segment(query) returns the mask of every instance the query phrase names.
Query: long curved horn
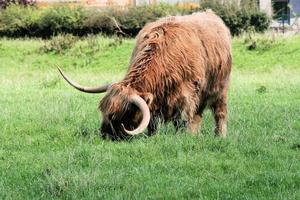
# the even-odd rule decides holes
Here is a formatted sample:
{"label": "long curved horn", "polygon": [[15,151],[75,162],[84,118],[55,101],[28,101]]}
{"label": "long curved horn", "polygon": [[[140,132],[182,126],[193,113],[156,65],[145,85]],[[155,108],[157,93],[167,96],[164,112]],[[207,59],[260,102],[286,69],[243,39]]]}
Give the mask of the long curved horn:
{"label": "long curved horn", "polygon": [[150,120],[150,111],[148,106],[144,100],[144,99],[139,96],[140,95],[135,94],[130,97],[129,101],[137,106],[141,111],[143,115],[143,118],[141,122],[137,128],[131,131],[127,130],[126,129],[123,124],[121,124],[124,132],[125,132],[130,135],[137,135],[141,133],[146,129],[149,124]]}
{"label": "long curved horn", "polygon": [[65,80],[72,86],[76,89],[83,92],[90,93],[102,93],[107,91],[111,85],[112,84],[103,85],[105,86],[93,87],[85,87],[80,85],[74,81],[69,78],[69,77],[65,75],[63,71],[58,67],[57,67],[60,73]]}

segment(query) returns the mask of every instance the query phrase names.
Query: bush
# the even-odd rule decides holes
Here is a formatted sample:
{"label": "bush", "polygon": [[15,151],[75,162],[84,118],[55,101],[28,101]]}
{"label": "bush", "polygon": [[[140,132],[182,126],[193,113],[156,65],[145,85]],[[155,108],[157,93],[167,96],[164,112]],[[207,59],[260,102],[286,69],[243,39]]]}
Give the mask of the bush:
{"label": "bush", "polygon": [[209,8],[211,9],[222,18],[224,22],[228,27],[233,35],[239,35],[244,32],[246,32],[250,29],[254,28],[258,32],[264,32],[269,27],[270,21],[266,13],[260,11],[256,5],[256,1],[250,0],[246,1],[246,0],[242,1],[241,7],[238,7],[237,5],[229,3],[223,4],[217,0],[203,0],[201,5],[203,9]]}
{"label": "bush", "polygon": [[116,17],[112,11],[108,10],[104,10],[101,12],[98,11],[100,10],[92,9],[87,16],[83,22],[82,29],[83,31],[84,29],[86,33],[99,33],[99,32],[110,35],[114,33],[115,27],[115,25],[111,17],[109,16],[113,16]]}
{"label": "bush", "polygon": [[[195,6],[161,4],[154,6],[147,6],[131,7],[127,9],[102,9],[104,10],[76,7],[72,8],[68,7],[51,7],[44,9],[39,9],[32,7],[26,7],[18,5],[10,5],[0,13],[0,36],[18,37],[23,36],[28,36],[48,38],[62,33],[66,34],[68,33],[80,36],[91,34],[103,33],[108,35],[119,34],[130,36],[135,36],[146,23],[157,20],[159,18],[170,15],[177,15],[188,14],[199,10],[200,8]],[[225,23],[230,29],[233,35],[237,35],[253,27],[257,31],[262,32],[268,28],[269,20],[266,15],[255,8],[250,9],[245,7],[239,8],[232,4],[223,5],[216,0],[203,0],[201,9],[211,8],[223,19]]]}
{"label": "bush", "polygon": [[26,7],[18,5],[10,5],[5,9],[0,12],[0,36],[19,37],[28,36],[48,38],[57,35],[61,33],[71,33],[75,35],[83,34],[81,30],[83,25],[84,20],[87,15],[87,11],[83,8],[79,7],[71,8],[66,6],[56,7],[50,7],[46,9],[40,9],[33,7]]}
{"label": "bush", "polygon": [[250,20],[250,25],[254,27],[257,32],[263,32],[268,29],[268,28],[270,24],[270,20],[267,16],[266,13],[258,12],[254,13],[252,13]]}
{"label": "bush", "polygon": [[54,7],[43,10],[37,22],[38,26],[39,31],[40,29],[39,35],[46,37],[53,35],[56,35],[60,33],[73,33],[75,34],[80,31],[81,28],[83,24],[84,19],[85,19],[87,14],[86,10],[80,7],[71,8],[66,6],[61,6],[63,7]]}
{"label": "bush", "polygon": [[17,5],[10,5],[10,6],[0,12],[0,35],[11,36],[19,36],[30,35],[31,31],[36,25],[36,23],[39,18],[39,16],[34,7],[25,7]]}

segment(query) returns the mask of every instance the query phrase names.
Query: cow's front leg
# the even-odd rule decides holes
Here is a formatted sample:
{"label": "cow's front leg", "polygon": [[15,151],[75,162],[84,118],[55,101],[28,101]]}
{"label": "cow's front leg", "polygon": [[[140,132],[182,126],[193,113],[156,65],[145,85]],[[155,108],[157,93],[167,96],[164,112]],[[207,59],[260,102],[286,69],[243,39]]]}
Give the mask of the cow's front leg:
{"label": "cow's front leg", "polygon": [[176,132],[180,131],[182,129],[186,128],[186,121],[182,120],[183,119],[173,119],[172,122],[176,130]]}
{"label": "cow's front leg", "polygon": [[195,135],[197,134],[200,128],[200,125],[202,121],[202,116],[198,115],[194,115],[193,119],[192,120],[188,122],[187,131],[192,134]]}
{"label": "cow's front leg", "polygon": [[226,98],[221,98],[223,99],[218,99],[212,106],[212,110],[214,115],[216,126],[215,131],[216,135],[222,137],[226,137],[227,133],[227,109]]}
{"label": "cow's front leg", "polygon": [[146,135],[149,136],[155,135],[157,131],[159,124],[159,118],[155,118],[151,117],[150,122],[148,126]]}

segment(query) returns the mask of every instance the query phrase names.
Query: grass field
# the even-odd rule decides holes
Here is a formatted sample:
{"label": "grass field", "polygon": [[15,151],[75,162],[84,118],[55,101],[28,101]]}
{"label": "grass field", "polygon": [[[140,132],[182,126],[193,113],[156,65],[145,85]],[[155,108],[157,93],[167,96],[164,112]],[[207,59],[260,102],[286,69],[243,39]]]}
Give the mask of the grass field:
{"label": "grass field", "polygon": [[121,45],[113,38],[96,37],[76,42],[75,46],[61,54],[44,53],[39,50],[44,44],[42,40],[16,40],[0,39],[0,199],[152,199],[300,199],[300,36],[286,39],[279,38],[275,43],[260,41],[256,50],[248,51],[243,39],[235,39],[233,43],[234,67],[232,75],[229,102],[229,111],[228,138],[224,139],[215,138],[213,132],[213,118],[208,110],[202,127],[202,134],[196,137],[183,133],[174,133],[174,128],[170,125],[162,126],[158,134],[150,138],[142,137],[128,141],[116,143],[102,140],[98,135],[99,124],[98,102],[102,95],[83,94],[74,90],[62,80],[54,65],[59,65],[75,80],[85,85],[96,85],[120,80],[124,75],[135,40],[124,40]]}

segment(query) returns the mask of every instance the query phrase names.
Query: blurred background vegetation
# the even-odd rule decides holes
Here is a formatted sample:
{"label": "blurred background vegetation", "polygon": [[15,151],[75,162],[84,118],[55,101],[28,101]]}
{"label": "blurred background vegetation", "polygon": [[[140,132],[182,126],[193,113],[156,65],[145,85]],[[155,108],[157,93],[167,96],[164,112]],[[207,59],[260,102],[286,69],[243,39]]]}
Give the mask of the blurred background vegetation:
{"label": "blurred background vegetation", "polygon": [[133,6],[124,8],[110,7],[101,8],[77,6],[51,6],[44,8],[40,8],[33,0],[0,0],[1,7],[0,18],[0,36],[13,37],[37,37],[48,38],[60,34],[72,34],[78,36],[83,36],[89,34],[95,34],[100,33],[108,35],[120,34],[119,30],[121,27],[122,34],[130,37],[135,36],[142,27],[147,23],[162,17],[172,15],[183,15],[207,9],[211,9],[222,18],[231,31],[232,35],[240,35],[241,33],[249,31],[264,32],[269,27],[270,21],[267,15],[259,10],[253,0],[243,0],[240,5],[229,3],[224,4],[217,0],[202,0],[200,4],[164,4]]}

